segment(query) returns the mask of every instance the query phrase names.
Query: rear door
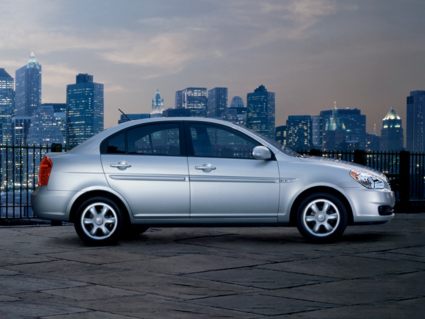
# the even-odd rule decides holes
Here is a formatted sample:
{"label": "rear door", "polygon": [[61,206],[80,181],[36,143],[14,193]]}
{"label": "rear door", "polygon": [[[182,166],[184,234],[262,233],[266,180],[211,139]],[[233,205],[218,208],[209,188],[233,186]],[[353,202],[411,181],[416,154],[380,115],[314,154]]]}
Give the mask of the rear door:
{"label": "rear door", "polygon": [[101,143],[101,159],[104,171],[111,188],[123,196],[128,203],[135,217],[158,219],[176,217],[188,217],[190,208],[189,197],[189,188],[187,158],[184,154],[184,148],[181,137],[181,130],[179,122],[164,122],[139,125],[122,131],[111,136]]}

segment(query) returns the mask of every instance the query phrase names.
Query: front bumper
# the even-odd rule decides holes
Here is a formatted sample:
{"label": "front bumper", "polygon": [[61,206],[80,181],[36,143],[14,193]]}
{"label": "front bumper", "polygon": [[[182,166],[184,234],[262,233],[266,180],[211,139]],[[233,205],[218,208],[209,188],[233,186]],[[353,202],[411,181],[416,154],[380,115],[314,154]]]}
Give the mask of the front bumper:
{"label": "front bumper", "polygon": [[392,191],[387,189],[377,190],[362,188],[349,188],[345,190],[350,201],[353,212],[353,220],[354,224],[384,223],[391,220],[394,216],[392,209],[395,204],[395,197]]}
{"label": "front bumper", "polygon": [[67,191],[53,191],[47,190],[47,187],[40,187],[31,193],[31,202],[33,211],[35,216],[41,219],[53,220],[68,221],[69,217],[67,211],[67,205],[74,193]]}

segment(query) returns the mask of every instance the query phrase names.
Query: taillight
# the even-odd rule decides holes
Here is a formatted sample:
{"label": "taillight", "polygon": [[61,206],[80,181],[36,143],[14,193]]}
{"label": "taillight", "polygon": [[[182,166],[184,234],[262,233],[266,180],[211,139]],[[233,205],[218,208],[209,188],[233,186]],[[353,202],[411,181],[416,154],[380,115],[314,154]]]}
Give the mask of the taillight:
{"label": "taillight", "polygon": [[48,156],[44,156],[41,162],[40,163],[38,179],[38,186],[47,186],[48,184],[49,179],[53,164],[53,162]]}

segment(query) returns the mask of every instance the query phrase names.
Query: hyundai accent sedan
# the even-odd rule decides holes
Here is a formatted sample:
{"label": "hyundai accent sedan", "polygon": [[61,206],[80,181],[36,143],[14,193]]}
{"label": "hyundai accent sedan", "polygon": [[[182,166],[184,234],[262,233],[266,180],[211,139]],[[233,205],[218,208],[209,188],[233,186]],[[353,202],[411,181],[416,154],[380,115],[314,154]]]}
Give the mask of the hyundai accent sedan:
{"label": "hyundai accent sedan", "polygon": [[41,161],[37,188],[32,194],[32,206],[36,216],[43,219],[73,222],[78,236],[87,244],[101,244],[117,242],[121,236],[135,231],[142,232],[153,226],[296,226],[302,235],[311,240],[320,242],[334,240],[341,236],[348,225],[385,223],[393,218],[394,195],[385,176],[362,166],[340,161],[300,156],[242,127],[221,120],[190,118],[157,118],[127,122],[104,131],[66,153],[48,153]]}

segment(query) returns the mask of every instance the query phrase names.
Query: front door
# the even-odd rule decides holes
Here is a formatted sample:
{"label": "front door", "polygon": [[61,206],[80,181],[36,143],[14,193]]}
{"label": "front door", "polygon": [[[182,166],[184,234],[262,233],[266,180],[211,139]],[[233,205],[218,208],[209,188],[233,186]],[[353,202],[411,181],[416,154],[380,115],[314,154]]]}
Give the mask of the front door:
{"label": "front door", "polygon": [[252,153],[253,148],[261,144],[242,133],[228,127],[211,123],[197,123],[188,121],[187,126],[187,134],[190,140],[188,161],[189,167],[191,203],[191,218],[209,218],[208,222],[215,220],[219,222],[242,222],[254,219],[269,221],[277,219],[279,200],[279,174],[276,160],[257,160],[253,158]]}

